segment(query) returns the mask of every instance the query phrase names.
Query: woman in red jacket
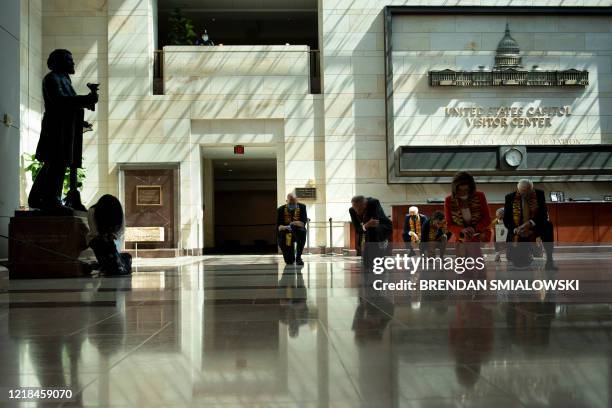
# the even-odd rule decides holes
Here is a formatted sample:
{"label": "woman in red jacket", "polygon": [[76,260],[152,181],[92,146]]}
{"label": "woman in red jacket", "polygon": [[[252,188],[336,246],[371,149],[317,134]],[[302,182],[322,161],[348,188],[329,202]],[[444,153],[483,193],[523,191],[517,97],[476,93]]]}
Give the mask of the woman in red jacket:
{"label": "woman in red jacket", "polygon": [[[445,200],[445,216],[449,231],[452,232],[452,237],[455,242],[466,243],[473,243],[488,242],[491,237],[491,229],[490,231],[491,217],[487,201],[485,195],[480,191],[476,190],[476,186],[473,176],[466,172],[458,172],[454,177],[452,183],[452,192]],[[468,245],[467,254],[481,256],[480,245]]]}

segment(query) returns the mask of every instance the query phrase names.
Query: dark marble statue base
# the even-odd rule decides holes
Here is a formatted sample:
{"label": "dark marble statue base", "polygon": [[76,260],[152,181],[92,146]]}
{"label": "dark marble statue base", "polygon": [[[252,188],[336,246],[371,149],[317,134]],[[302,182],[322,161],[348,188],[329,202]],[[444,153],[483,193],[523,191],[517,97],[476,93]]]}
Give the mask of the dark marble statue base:
{"label": "dark marble statue base", "polygon": [[93,252],[87,248],[86,237],[88,230],[86,213],[74,211],[72,215],[51,215],[38,211],[16,211],[9,224],[9,279],[57,278],[87,276],[91,273],[90,263],[95,260]]}

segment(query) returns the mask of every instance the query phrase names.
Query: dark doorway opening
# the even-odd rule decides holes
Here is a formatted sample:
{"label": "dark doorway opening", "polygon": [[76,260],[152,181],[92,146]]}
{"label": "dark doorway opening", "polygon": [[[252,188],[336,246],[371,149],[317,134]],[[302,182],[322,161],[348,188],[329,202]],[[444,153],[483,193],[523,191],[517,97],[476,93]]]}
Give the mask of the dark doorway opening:
{"label": "dark doorway opening", "polygon": [[215,245],[214,252],[224,254],[255,254],[276,253],[276,225],[277,188],[276,159],[250,159],[248,160],[213,160],[214,178],[214,201]]}

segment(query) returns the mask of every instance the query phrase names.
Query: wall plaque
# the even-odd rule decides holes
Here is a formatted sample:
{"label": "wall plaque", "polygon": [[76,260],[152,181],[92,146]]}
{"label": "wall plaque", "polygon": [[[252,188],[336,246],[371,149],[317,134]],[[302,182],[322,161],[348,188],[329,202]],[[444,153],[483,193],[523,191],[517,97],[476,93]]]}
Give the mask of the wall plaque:
{"label": "wall plaque", "polygon": [[162,186],[158,185],[137,185],[136,188],[136,206],[162,206]]}
{"label": "wall plaque", "polygon": [[316,188],[314,187],[306,187],[302,188],[295,188],[295,193],[297,198],[300,199],[316,199]]}
{"label": "wall plaque", "polygon": [[125,232],[125,242],[163,242],[165,239],[164,231],[164,227],[126,227]]}

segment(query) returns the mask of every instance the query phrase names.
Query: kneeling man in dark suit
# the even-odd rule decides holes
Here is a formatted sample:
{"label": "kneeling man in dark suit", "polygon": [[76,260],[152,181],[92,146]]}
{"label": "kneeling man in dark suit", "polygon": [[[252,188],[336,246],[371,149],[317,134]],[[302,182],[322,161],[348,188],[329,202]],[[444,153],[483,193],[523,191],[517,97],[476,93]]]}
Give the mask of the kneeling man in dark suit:
{"label": "kneeling man in dark suit", "polygon": [[375,198],[359,195],[352,198],[351,203],[351,215],[353,222],[359,225],[363,232],[360,244],[362,248],[362,262],[368,270],[372,268],[374,258],[379,257],[387,256],[391,254],[391,246],[388,244],[392,237],[392,222],[385,214],[379,200]]}
{"label": "kneeling man in dark suit", "polygon": [[525,242],[534,241],[537,236],[541,238],[547,256],[546,268],[550,270],[557,269],[553,262],[554,232],[552,223],[549,221],[545,195],[542,190],[535,189],[531,180],[525,179],[521,179],[517,184],[517,190],[505,196],[504,217],[504,224],[508,230],[507,239],[508,242]]}
{"label": "kneeling man in dark suit", "polygon": [[[298,203],[297,198],[292,192],[287,195],[287,204],[279,207],[277,210],[277,216],[278,244],[283,254],[284,260],[286,264],[293,264],[294,262],[298,265],[304,265],[301,257],[306,241],[306,232],[307,214],[305,204]],[[294,243],[297,247],[294,251]]]}

